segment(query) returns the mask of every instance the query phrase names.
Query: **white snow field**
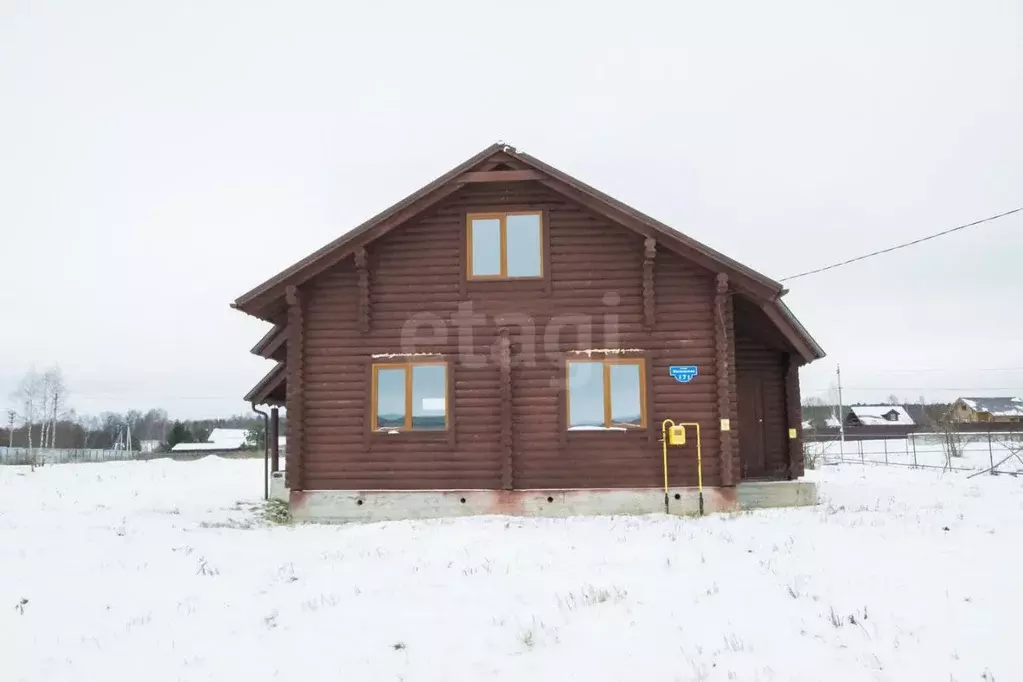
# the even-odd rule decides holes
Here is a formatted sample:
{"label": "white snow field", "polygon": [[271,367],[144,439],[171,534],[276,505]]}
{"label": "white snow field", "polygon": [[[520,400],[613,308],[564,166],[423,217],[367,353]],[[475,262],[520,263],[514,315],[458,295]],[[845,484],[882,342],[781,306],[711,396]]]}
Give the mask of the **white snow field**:
{"label": "white snow field", "polygon": [[36,471],[0,466],[0,680],[82,681],[443,680],[811,680],[1023,680],[1019,627],[1023,604],[1023,479],[845,464],[820,474],[824,503],[818,507],[693,518],[660,516],[553,519],[495,517],[341,526],[269,526],[260,520],[261,461],[209,458],[192,462],[156,461],[46,466]]}

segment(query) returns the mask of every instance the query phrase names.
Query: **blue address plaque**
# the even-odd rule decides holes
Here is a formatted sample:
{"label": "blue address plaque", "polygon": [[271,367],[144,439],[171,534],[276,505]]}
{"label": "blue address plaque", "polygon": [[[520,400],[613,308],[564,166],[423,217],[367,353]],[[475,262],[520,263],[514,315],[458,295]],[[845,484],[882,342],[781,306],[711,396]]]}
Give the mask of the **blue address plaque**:
{"label": "blue address plaque", "polygon": [[677,366],[670,366],[669,372],[674,379],[681,383],[690,383],[698,374],[698,366],[694,365],[679,365]]}

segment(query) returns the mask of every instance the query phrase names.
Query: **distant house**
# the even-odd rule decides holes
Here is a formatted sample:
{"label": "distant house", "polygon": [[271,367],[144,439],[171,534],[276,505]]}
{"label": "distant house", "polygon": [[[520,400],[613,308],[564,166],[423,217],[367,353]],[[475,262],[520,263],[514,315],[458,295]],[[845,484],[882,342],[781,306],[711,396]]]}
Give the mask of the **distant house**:
{"label": "distant house", "polygon": [[[171,448],[171,452],[217,452],[236,451],[245,448],[248,429],[215,428],[211,432],[206,442],[192,443],[179,443]],[[279,447],[282,452],[285,447],[285,439],[282,435],[279,439]]]}
{"label": "distant house", "polygon": [[982,422],[1023,423],[1023,399],[1016,397],[961,397],[955,401],[951,409],[952,420],[959,422]]}
{"label": "distant house", "polygon": [[211,431],[206,442],[194,443],[178,443],[171,448],[171,452],[212,452],[241,450],[245,445],[247,429],[238,429],[216,428]]}
{"label": "distant house", "polygon": [[892,405],[860,405],[851,406],[845,420],[846,426],[853,427],[859,426],[902,427],[914,427],[915,423],[904,407]]}

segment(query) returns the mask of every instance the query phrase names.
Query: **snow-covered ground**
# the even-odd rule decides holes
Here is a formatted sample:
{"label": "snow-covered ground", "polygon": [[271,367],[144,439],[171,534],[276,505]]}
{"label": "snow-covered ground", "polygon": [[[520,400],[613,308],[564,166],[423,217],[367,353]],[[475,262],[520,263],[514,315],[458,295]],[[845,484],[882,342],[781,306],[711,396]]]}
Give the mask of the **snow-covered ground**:
{"label": "snow-covered ground", "polygon": [[1019,561],[1023,545],[1023,479],[858,465],[827,467],[820,476],[826,501],[818,507],[690,519],[656,516],[552,520],[499,517],[346,526],[268,526],[259,521],[260,462],[208,458],[193,462],[158,461],[48,466],[35,471],[0,466],[0,678],[6,681],[321,680],[829,680],[1023,680],[1018,626],[1023,600]]}

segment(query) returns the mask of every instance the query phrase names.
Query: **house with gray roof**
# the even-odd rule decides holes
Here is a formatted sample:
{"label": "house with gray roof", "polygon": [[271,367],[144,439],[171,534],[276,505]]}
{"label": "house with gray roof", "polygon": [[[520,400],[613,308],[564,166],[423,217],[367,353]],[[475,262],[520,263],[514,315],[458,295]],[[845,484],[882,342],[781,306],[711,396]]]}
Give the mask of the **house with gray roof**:
{"label": "house with gray roof", "polygon": [[858,405],[850,406],[845,422],[847,426],[872,426],[895,427],[914,427],[915,423],[904,407],[896,405]]}
{"label": "house with gray roof", "polygon": [[1023,423],[1023,398],[1017,397],[961,397],[956,400],[951,409],[952,420],[960,422],[987,422],[1010,423]]}

